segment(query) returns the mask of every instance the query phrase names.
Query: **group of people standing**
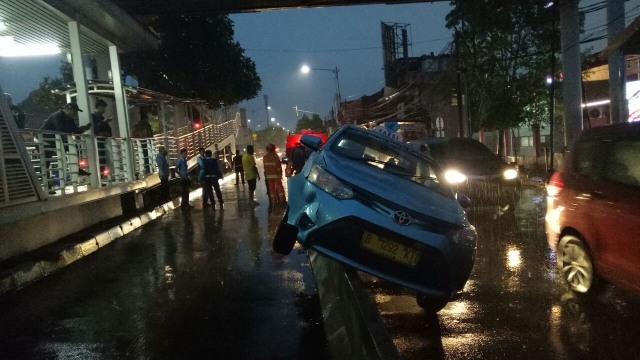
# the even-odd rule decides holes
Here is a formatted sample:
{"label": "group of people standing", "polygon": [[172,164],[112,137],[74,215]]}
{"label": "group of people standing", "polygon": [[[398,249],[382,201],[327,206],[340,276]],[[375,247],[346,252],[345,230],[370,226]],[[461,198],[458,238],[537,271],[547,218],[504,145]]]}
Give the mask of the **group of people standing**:
{"label": "group of people standing", "polygon": [[[202,201],[203,207],[216,207],[216,199],[220,209],[224,209],[224,202],[218,181],[223,178],[223,170],[219,160],[212,152],[202,147],[198,149],[199,154],[197,158],[198,166],[198,180],[202,187]],[[266,148],[266,153],[263,159],[265,184],[270,204],[273,205],[286,203],[286,195],[282,182],[283,174],[282,163],[276,152],[275,144],[269,144]],[[244,156],[238,150],[233,158],[233,163],[235,175],[235,186],[248,184],[249,194],[249,204],[255,206],[260,205],[254,198],[257,184],[261,179],[254,156],[254,145],[248,145]],[[189,177],[187,158],[187,149],[182,148],[176,166],[176,170],[181,182],[181,209],[187,210],[193,207],[189,202],[189,197],[191,181]],[[156,162],[158,166],[161,183],[161,192],[163,200],[167,200],[169,193],[169,164],[166,157],[167,153],[166,149],[160,145]],[[292,159],[287,166],[292,169],[292,174],[299,173],[307,157],[307,153],[303,147],[293,151]]]}

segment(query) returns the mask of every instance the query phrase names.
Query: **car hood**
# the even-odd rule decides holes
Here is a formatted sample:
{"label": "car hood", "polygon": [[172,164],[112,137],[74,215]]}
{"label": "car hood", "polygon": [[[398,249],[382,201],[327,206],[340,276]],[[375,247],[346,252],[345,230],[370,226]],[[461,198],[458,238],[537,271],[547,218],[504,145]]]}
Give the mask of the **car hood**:
{"label": "car hood", "polygon": [[398,210],[402,208],[453,224],[463,226],[467,223],[466,214],[455,198],[444,196],[424,186],[402,177],[389,173],[363,162],[346,158],[323,152],[316,163],[321,163],[324,168],[338,178],[354,187],[359,188],[374,195],[398,204]]}

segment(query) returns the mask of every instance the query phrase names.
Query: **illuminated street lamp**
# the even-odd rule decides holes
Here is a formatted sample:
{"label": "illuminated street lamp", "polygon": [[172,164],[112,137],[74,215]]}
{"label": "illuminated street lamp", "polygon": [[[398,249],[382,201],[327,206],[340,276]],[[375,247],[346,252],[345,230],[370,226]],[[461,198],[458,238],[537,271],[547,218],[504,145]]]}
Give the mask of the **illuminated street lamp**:
{"label": "illuminated street lamp", "polygon": [[337,91],[336,94],[336,108],[335,106],[336,114],[336,121],[337,119],[337,115],[339,110],[339,106],[341,102],[341,97],[339,83],[339,75],[338,77],[339,70],[336,65],[335,69],[323,68],[311,68],[307,65],[303,65],[300,71],[304,74],[308,74],[311,70],[318,71],[329,71],[333,73],[335,78]]}

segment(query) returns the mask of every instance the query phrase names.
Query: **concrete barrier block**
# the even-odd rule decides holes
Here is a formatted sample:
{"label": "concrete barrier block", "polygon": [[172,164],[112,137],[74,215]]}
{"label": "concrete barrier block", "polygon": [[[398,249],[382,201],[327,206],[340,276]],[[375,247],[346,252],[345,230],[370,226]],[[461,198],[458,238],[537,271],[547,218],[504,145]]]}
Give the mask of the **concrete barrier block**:
{"label": "concrete barrier block", "polygon": [[131,219],[131,225],[136,229],[142,226],[142,223],[140,217],[136,217]]}
{"label": "concrete barrier block", "polygon": [[144,225],[157,218],[155,211],[153,211],[151,212],[145,213],[140,216],[139,219],[142,227],[143,224]]}
{"label": "concrete barrier block", "polygon": [[123,235],[126,234],[130,233],[131,231],[135,230],[135,228],[132,224],[130,220],[127,220],[120,224],[120,227],[122,230]]}
{"label": "concrete barrier block", "polygon": [[64,266],[61,261],[40,261],[40,266],[42,270],[43,274],[43,276],[47,276],[63,268]]}
{"label": "concrete barrier block", "polygon": [[38,262],[30,262],[19,265],[15,268],[12,275],[13,279],[13,283],[17,289],[23,288],[25,286],[45,276],[44,275],[40,266]]}
{"label": "concrete barrier block", "polygon": [[99,234],[95,237],[98,247],[101,248],[105,246],[113,241],[109,232],[110,231],[106,231]]}
{"label": "concrete barrier block", "polygon": [[122,229],[119,225],[108,230],[111,240],[114,240],[119,238],[123,236],[124,234]]}
{"label": "concrete barrier block", "polygon": [[86,256],[98,250],[99,247],[97,242],[95,238],[86,241],[79,244],[83,254],[83,256]]}
{"label": "concrete barrier block", "polygon": [[66,248],[60,252],[60,261],[63,266],[66,266],[83,257],[82,249],[79,244],[75,244],[77,245],[70,246]]}

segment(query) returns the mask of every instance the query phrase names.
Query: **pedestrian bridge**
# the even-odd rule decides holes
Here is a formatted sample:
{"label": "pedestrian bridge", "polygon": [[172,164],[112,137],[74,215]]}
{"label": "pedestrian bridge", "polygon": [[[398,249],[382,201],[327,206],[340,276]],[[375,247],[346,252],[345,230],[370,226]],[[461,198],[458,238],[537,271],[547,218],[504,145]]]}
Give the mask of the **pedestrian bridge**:
{"label": "pedestrian bridge", "polygon": [[187,100],[171,98],[170,107],[187,109],[197,105],[202,111],[197,123],[188,119],[188,125],[176,126],[175,118],[170,121],[161,116],[164,130],[150,138],[97,137],[90,134],[65,134],[34,129],[18,129],[6,103],[1,103],[0,128],[0,240],[0,261],[26,253],[105,220],[131,212],[144,207],[142,192],[160,184],[155,161],[159,146],[164,146],[168,152],[169,163],[173,167],[179,155],[179,149],[187,148],[189,168],[196,166],[197,148],[202,147],[219,152],[221,160],[226,164],[237,147],[245,147],[243,140],[246,136],[246,119],[244,125],[240,111],[215,112]]}

